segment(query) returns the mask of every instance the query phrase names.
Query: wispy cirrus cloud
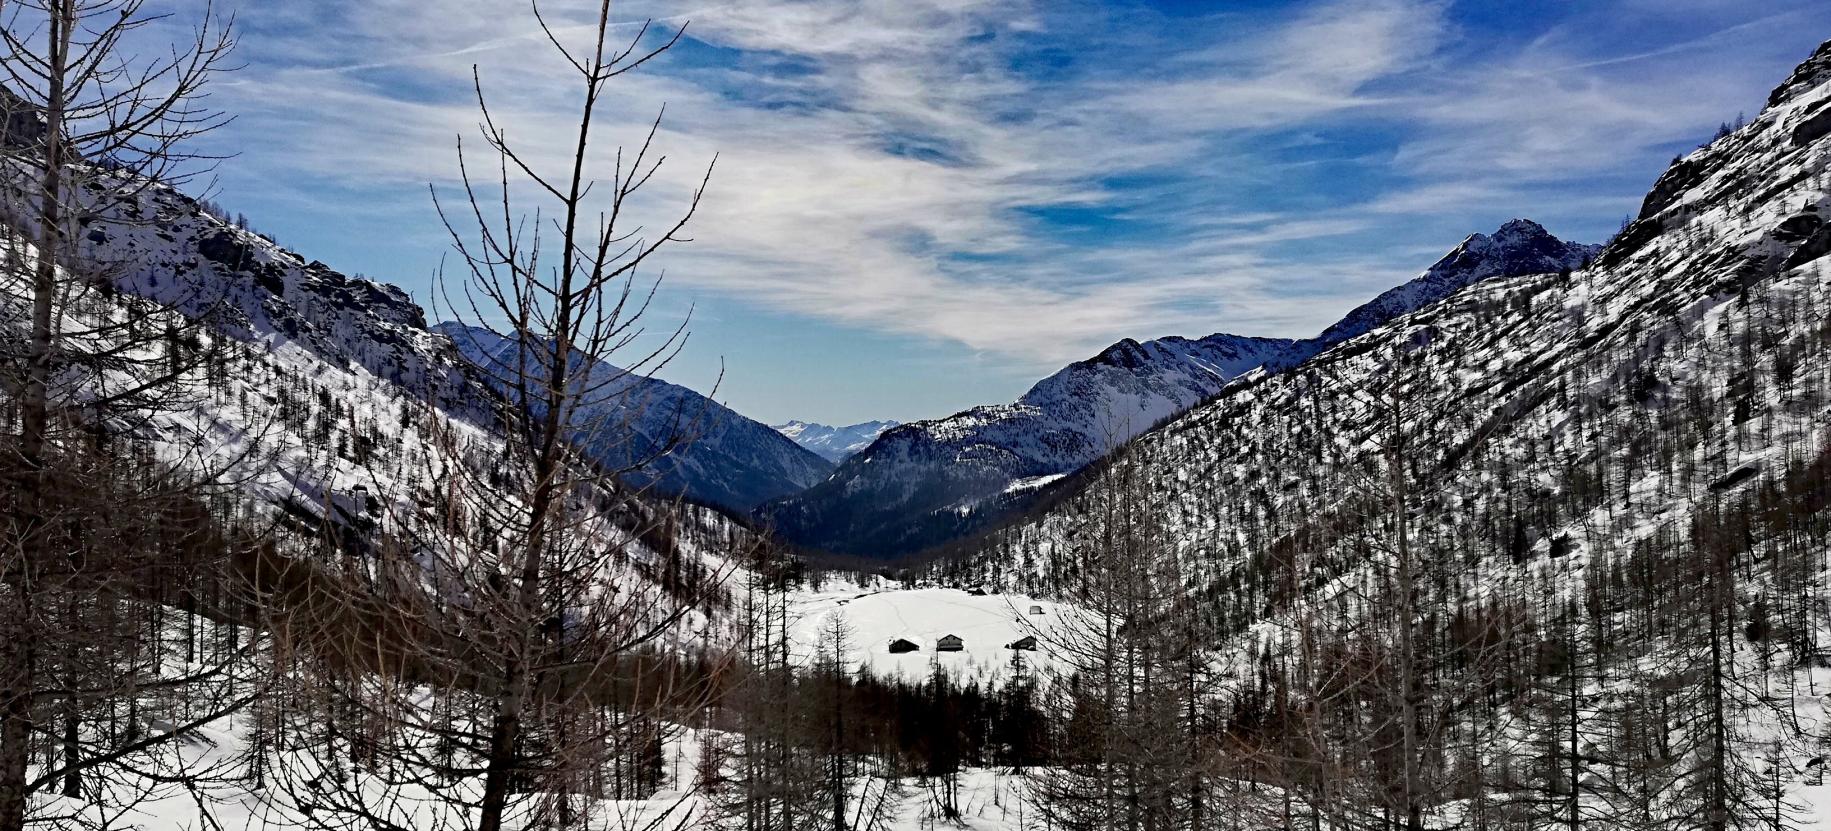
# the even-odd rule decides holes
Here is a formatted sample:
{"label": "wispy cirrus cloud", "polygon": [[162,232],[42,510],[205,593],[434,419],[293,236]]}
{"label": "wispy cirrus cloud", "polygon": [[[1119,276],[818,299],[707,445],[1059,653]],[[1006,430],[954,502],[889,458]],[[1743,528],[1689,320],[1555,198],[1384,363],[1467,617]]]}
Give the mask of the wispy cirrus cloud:
{"label": "wispy cirrus cloud", "polygon": [[[677,205],[716,152],[720,162],[692,243],[668,257],[670,280],[686,289],[819,322],[961,345],[1030,371],[1084,356],[1118,337],[1175,333],[1311,334],[1359,299],[1425,265],[1415,253],[1515,214],[1551,212],[1568,233],[1596,233],[1658,169],[1648,161],[1696,135],[1774,79],[1774,65],[1804,48],[1775,38],[1826,2],[1790,0],[1755,14],[1714,6],[1701,28],[1668,31],[1655,43],[1611,43],[1603,10],[1529,30],[1470,18],[1469,10],[1436,0],[1319,0],[1239,13],[1194,12],[1142,2],[1121,5],[992,0],[751,0],[689,4],[656,0],[618,6],[623,34],[654,17],[662,29],[692,19],[679,51],[616,82],[605,130],[628,138],[667,105],[660,143],[671,155],[650,209]],[[327,0],[313,4],[263,4],[243,10],[249,68],[235,80],[228,102],[243,118],[232,136],[247,170],[306,192],[374,195],[378,201],[422,199],[419,183],[452,183],[454,137],[475,133],[470,74],[476,64],[501,122],[558,164],[577,98],[531,17],[497,0]],[[595,2],[554,0],[541,5],[563,38],[578,38]],[[437,230],[423,225],[389,238],[435,250]]]}
{"label": "wispy cirrus cloud", "polygon": [[[1357,90],[1419,61],[1440,29],[1433,6],[1394,2],[1329,4],[1259,28],[1266,39],[1242,50],[1184,49],[1169,72],[1138,80],[1110,67],[1068,81],[1027,72],[1019,65],[1048,21],[1026,3],[922,1],[887,3],[790,2],[706,7],[688,30],[700,45],[750,56],[627,77],[614,108],[625,134],[668,103],[662,143],[680,160],[721,159],[695,245],[674,257],[676,280],[780,308],[849,323],[945,339],[1043,364],[1070,359],[1131,330],[1210,325],[1221,305],[1244,304],[1264,266],[1246,254],[1252,236],[1216,241],[1226,258],[1148,240],[1111,249],[1052,238],[1025,209],[1080,205],[1119,212],[1131,196],[1113,178],[1174,167],[1211,144],[1216,132],[1262,129],[1368,105]],[[311,56],[290,66],[257,67],[237,90],[274,141],[253,153],[351,182],[450,180],[449,154],[401,152],[401,148],[442,148],[473,126],[477,114],[460,95],[478,63],[499,118],[527,137],[560,136],[573,113],[557,62],[539,56],[545,39],[529,19],[515,32],[484,24],[480,3],[376,1],[339,9],[341,56],[290,45],[277,53]],[[564,6],[547,11],[567,35],[587,8]],[[678,163],[670,195],[678,197],[696,170]],[[1291,238],[1285,224],[1253,233]],[[756,63],[794,67],[776,74],[758,72]],[[762,74],[762,96],[748,96]]]}

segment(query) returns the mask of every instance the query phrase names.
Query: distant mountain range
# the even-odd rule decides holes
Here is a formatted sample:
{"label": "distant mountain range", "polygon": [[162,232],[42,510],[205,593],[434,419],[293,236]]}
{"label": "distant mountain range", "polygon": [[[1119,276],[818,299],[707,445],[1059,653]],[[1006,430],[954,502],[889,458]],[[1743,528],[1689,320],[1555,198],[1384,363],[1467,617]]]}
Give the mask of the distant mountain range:
{"label": "distant mountain range", "polygon": [[[693,390],[646,376],[625,374],[619,368],[602,363],[592,366],[586,386],[594,390],[591,404],[576,415],[578,425],[614,424],[615,430],[580,432],[576,442],[590,457],[615,469],[639,465],[684,438],[686,443],[646,464],[630,476],[636,484],[742,512],[771,499],[795,493],[822,480],[832,469],[832,464],[761,423],[751,420]],[[516,343],[488,329],[447,322],[433,328],[451,339],[465,358],[480,366],[512,360]]]}
{"label": "distant mountain range", "polygon": [[889,429],[899,426],[899,422],[886,420],[865,422],[841,427],[836,427],[823,424],[793,420],[772,428],[802,447],[833,462],[838,463],[863,450]]}
{"label": "distant mountain range", "polygon": [[870,557],[896,557],[958,537],[1023,507],[1045,485],[1084,466],[1141,433],[1220,392],[1233,379],[1256,369],[1280,371],[1483,279],[1576,269],[1595,257],[1599,247],[1561,241],[1535,222],[1516,218],[1489,235],[1473,234],[1416,278],[1365,303],[1314,338],[1296,340],[1217,334],[1196,340],[1172,337],[1142,343],[1126,339],[1039,382],[1014,404],[977,407],[946,418],[907,424],[884,432],[873,444],[845,459],[828,479],[800,494],[765,505],[760,512],[779,534],[800,545]]}

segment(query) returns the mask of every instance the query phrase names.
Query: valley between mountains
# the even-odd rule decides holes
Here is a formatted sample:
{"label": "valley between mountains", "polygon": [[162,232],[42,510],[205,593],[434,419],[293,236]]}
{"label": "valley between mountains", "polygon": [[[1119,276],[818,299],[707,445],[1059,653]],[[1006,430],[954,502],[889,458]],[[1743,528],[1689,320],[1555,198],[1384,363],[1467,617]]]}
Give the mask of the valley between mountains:
{"label": "valley between mountains", "polygon": [[[931,420],[761,424],[709,395],[655,377],[683,342],[645,315],[662,288],[648,264],[685,245],[708,178],[682,198],[677,223],[630,220],[656,163],[639,142],[594,175],[586,147],[597,91],[675,44],[614,56],[608,10],[595,19],[600,55],[570,54],[587,95],[576,155],[526,155],[489,113],[461,205],[441,193],[457,289],[432,316],[404,288],[338,271],[259,232],[165,169],[203,106],[188,90],[131,100],[0,78],[0,338],[5,546],[0,561],[0,830],[815,829],[1327,829],[1815,829],[1831,821],[1831,177],[1831,41],[1798,64],[1752,118],[1673,160],[1617,235],[1594,243],[1565,240],[1526,217],[1446,243],[1447,253],[1308,338],[1215,333],[1118,342],[1039,380],[1020,397]],[[218,59],[207,35],[170,71],[184,79]],[[87,83],[56,49],[18,66]],[[536,223],[505,206],[538,204]]]}

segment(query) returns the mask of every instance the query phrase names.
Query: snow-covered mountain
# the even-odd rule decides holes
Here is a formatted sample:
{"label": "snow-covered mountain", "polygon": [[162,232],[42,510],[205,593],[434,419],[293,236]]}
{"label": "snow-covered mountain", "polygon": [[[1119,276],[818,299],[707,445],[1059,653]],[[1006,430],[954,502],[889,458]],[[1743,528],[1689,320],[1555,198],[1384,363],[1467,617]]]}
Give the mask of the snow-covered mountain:
{"label": "snow-covered mountain", "polygon": [[1287,353],[1293,341],[1217,335],[1198,340],[1169,338],[1141,343],[1128,339],[1042,380],[1014,404],[977,407],[946,418],[904,425],[885,432],[866,449],[846,460],[828,479],[798,495],[763,507],[763,513],[781,535],[801,545],[865,556],[893,556],[955,537],[1007,509],[1006,502],[1028,498],[1041,483],[1079,468],[1138,433],[1212,395],[1230,378]]}
{"label": "snow-covered mountain", "polygon": [[1474,283],[1491,278],[1556,273],[1578,269],[1588,264],[1603,247],[1559,240],[1535,221],[1514,218],[1489,235],[1473,234],[1413,280],[1385,292],[1353,310],[1316,337],[1300,342],[1292,357],[1302,359],[1366,333],[1395,318],[1426,307]]}
{"label": "snow-covered mountain", "polygon": [[[1679,562],[1729,518],[1737,523],[1734,555],[1763,563],[1798,523],[1825,523],[1831,457],[1831,186],[1831,41],[1774,91],[1769,107],[1745,127],[1675,161],[1650,191],[1637,218],[1585,267],[1570,274],[1489,275],[1405,315],[1349,326],[1365,334],[1321,352],[1295,372],[1254,371],[1214,399],[1139,439],[1108,470],[1085,475],[1041,515],[1000,530],[978,544],[981,553],[940,569],[950,580],[1048,595],[1069,583],[1099,500],[1132,486],[1182,560],[1183,579],[1194,596],[1233,598],[1228,626],[1241,645],[1289,613],[1297,584],[1313,614],[1344,615],[1357,608],[1356,589],[1390,577],[1389,548],[1367,542],[1391,533],[1389,448],[1400,446],[1416,538],[1454,558],[1439,575],[1474,599],[1538,596],[1544,584],[1573,596],[1597,596],[1628,562]],[[1304,574],[1268,577],[1268,557],[1299,557],[1309,564]],[[1776,590],[1756,571],[1740,602]],[[1646,642],[1633,655],[1664,647]]]}
{"label": "snow-covered mountain", "polygon": [[796,420],[772,427],[799,445],[835,463],[839,463],[869,446],[880,435],[890,429],[899,426],[899,422],[888,420],[871,421],[840,427]]}
{"label": "snow-covered mountain", "polygon": [[[280,550],[316,549],[324,526],[336,527],[341,544],[362,548],[383,536],[438,539],[442,518],[429,507],[447,502],[440,486],[453,465],[476,465],[481,480],[505,453],[499,422],[503,402],[445,335],[427,327],[423,310],[398,287],[340,273],[224,218],[219,211],[168,186],[78,165],[83,190],[109,195],[88,212],[76,257],[98,289],[68,304],[66,331],[175,332],[165,348],[201,358],[196,378],[180,377],[126,437],[182,467],[210,467],[244,499],[248,510],[281,518]],[[664,557],[697,573],[721,573],[724,567],[699,564],[729,542],[735,524],[714,509],[690,508],[676,514],[670,505],[604,494],[607,545],[628,546],[631,587],[658,588],[644,569]],[[73,382],[65,396],[72,407],[138,384],[145,367],[127,365]],[[0,319],[21,326],[29,296],[15,268],[0,269]],[[35,257],[33,227],[0,225],[0,257]],[[817,466],[825,464],[758,424],[756,430]],[[198,326],[183,329],[164,320],[177,312],[197,319]],[[23,194],[0,192],[11,205]],[[30,181],[11,174],[3,182]]]}
{"label": "snow-covered mountain", "polygon": [[984,526],[1031,503],[1043,487],[1084,466],[1150,428],[1220,392],[1232,379],[1260,367],[1283,370],[1402,314],[1431,304],[1472,283],[1491,278],[1577,269],[1595,255],[1598,247],[1564,242],[1529,220],[1515,219],[1490,235],[1474,234],[1416,278],[1359,307],[1315,338],[1296,340],[1218,334],[1196,340],[1174,337],[1140,343],[1128,338],[1039,382],[1014,404],[978,407],[943,419],[919,422],[887,431],[876,442],[843,462],[828,480],[796,496],[765,506],[764,513],[782,535],[802,545],[866,556],[894,556],[937,544]]}
{"label": "snow-covered mountain", "polygon": [[[591,391],[591,403],[575,415],[578,425],[615,425],[615,441],[597,434],[603,431],[582,429],[575,440],[588,455],[613,470],[642,465],[631,477],[644,486],[741,511],[771,499],[799,491],[821,480],[833,467],[828,462],[779,433],[689,389],[601,363],[590,367],[580,382]],[[513,365],[515,343],[488,329],[448,322],[433,328],[450,339],[467,359],[481,368]],[[670,452],[667,447],[685,441]]]}
{"label": "snow-covered mountain", "polygon": [[[1353,765],[1310,768],[1308,760],[1356,756],[1368,708],[1413,706],[1426,750],[1374,751],[1369,768],[1418,776],[1441,796],[1411,808],[1419,827],[1449,827],[1504,804],[1529,812],[1551,793],[1575,826],[1625,829],[1621,805],[1660,824],[1689,823],[1693,781],[1725,791],[1766,787],[1769,801],[1720,800],[1718,825],[1789,824],[1824,828],[1827,789],[1812,770],[1824,764],[1826,585],[1831,572],[1831,128],[1831,41],[1779,88],[1753,122],[1676,161],[1659,179],[1635,220],[1581,271],[1485,279],[1323,352],[1292,373],[1251,372],[1208,403],[1139,439],[1041,512],[979,540],[978,553],[936,573],[949,583],[1111,602],[1120,630],[1188,600],[1201,648],[1224,665],[1220,684],[1250,734],[1268,709],[1287,725],[1258,736],[1259,747],[1305,746],[1292,782],[1329,781],[1325,803]],[[1501,761],[1505,783],[1470,799],[1450,785],[1473,767],[1434,764],[1448,757]],[[1623,784],[1650,769],[1663,772],[1654,787]],[[1130,637],[1110,654],[1155,648]]]}

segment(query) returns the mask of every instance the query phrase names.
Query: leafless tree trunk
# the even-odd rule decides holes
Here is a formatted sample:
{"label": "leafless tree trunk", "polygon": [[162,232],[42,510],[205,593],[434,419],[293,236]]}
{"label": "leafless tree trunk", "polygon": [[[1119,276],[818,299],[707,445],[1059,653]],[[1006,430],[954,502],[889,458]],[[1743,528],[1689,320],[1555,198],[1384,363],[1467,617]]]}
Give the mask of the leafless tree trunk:
{"label": "leafless tree trunk", "polygon": [[1034,629],[1040,648],[1054,652],[1063,666],[1052,680],[1049,708],[1060,724],[1063,757],[1051,766],[1031,771],[1031,791],[1038,808],[1053,828],[1122,828],[1143,831],[1177,828],[1208,811],[1211,762],[1202,746],[1203,715],[1209,705],[1205,680],[1210,659],[1195,605],[1187,596],[1182,569],[1152,510],[1143,465],[1130,450],[1121,452],[1088,493],[1087,520],[1074,545],[1079,580],[1067,590],[1074,604],[1050,630]]}
{"label": "leafless tree trunk", "polygon": [[[441,305],[473,329],[455,336],[500,402],[501,447],[445,423],[437,510],[396,518],[379,560],[328,582],[332,609],[378,611],[354,629],[313,624],[299,607],[287,613],[286,627],[320,663],[299,680],[347,703],[345,724],[320,732],[311,764],[293,769],[285,786],[320,827],[384,827],[412,823],[491,831],[534,822],[563,828],[619,819],[592,818],[606,795],[628,800],[655,786],[652,766],[672,725],[688,723],[705,703],[712,680],[682,653],[696,648],[692,623],[719,592],[726,567],[671,534],[684,509],[627,485],[630,475],[689,438],[679,435],[620,466],[585,457],[579,448],[637,444],[632,426],[644,405],[637,381],[667,363],[684,339],[684,324],[646,341],[645,317],[659,281],[644,274],[655,254],[679,240],[707,181],[696,176],[684,210],[650,237],[633,216],[633,203],[663,165],[653,146],[658,117],[634,154],[618,153],[608,181],[593,181],[593,159],[603,157],[594,130],[612,80],[668,50],[681,32],[652,44],[646,27],[618,48],[607,0],[592,11],[593,34],[578,48],[533,10],[560,56],[575,70],[581,96],[577,126],[562,170],[543,170],[534,150],[511,142],[478,77],[475,86],[491,174],[479,179],[474,154],[459,146],[465,200],[455,204],[433,193],[458,255],[460,274],[441,280]],[[670,563],[705,557],[697,585],[644,574],[646,551]],[[491,326],[504,330],[500,342],[478,334]],[[522,211],[524,192],[538,208]]]}
{"label": "leafless tree trunk", "polygon": [[[209,476],[130,475],[119,451],[99,448],[111,434],[125,433],[160,408],[181,405],[174,388],[195,379],[208,354],[181,355],[175,335],[189,325],[166,305],[130,301],[125,315],[96,300],[114,289],[113,262],[84,248],[76,227],[102,229],[131,220],[120,209],[147,188],[163,186],[207,168],[207,159],[182,150],[184,142],[226,121],[201,103],[206,82],[223,70],[234,41],[207,7],[195,38],[150,61],[125,52],[123,41],[161,16],[146,13],[140,0],[16,0],[0,5],[0,37],[7,54],[0,68],[0,220],[5,226],[4,274],[9,320],[24,321],[19,331],[0,332],[0,390],[16,432],[7,434],[7,514],[0,573],[8,608],[0,620],[0,782],[0,831],[17,831],[26,820],[30,797],[50,783],[26,775],[34,735],[53,735],[64,750],[57,780],[67,795],[84,792],[83,773],[113,765],[171,738],[94,745],[83,722],[83,707],[132,693],[120,685],[152,683],[137,673],[76,692],[70,669],[78,657],[113,660],[93,639],[114,636],[78,622],[97,609],[68,592],[116,598],[139,591],[153,559],[144,549],[93,549],[98,539],[144,532],[131,526],[183,502],[178,497]],[[142,321],[164,319],[164,330],[148,335]],[[112,674],[89,661],[93,683]],[[22,299],[28,313],[12,318],[12,301]],[[56,716],[33,705],[48,701]],[[48,629],[60,620],[76,629]]]}

